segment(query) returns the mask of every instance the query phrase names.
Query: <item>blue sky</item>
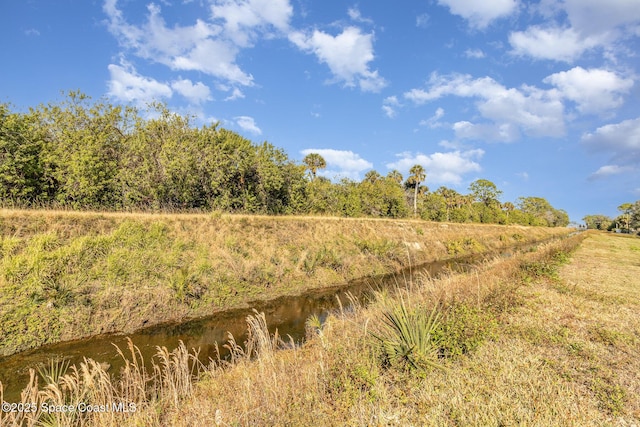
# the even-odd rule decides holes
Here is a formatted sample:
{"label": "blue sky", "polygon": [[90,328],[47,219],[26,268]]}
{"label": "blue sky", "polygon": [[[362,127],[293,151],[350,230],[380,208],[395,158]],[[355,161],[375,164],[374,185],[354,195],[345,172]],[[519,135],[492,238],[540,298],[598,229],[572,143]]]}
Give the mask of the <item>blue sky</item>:
{"label": "blue sky", "polygon": [[299,161],[310,151],[322,153],[328,164],[325,176],[359,179],[372,168],[383,174],[397,167],[406,177],[412,164],[421,163],[427,171],[426,185],[433,191],[443,184],[466,194],[469,183],[479,178],[491,179],[503,192],[502,201],[514,201],[520,196],[543,196],[578,222],[586,214],[617,215],[617,205],[640,199],[640,0],[541,0],[533,3],[519,0],[445,0],[353,2],[330,0],[189,0],[181,1],[85,0],[10,0],[0,3],[0,35],[4,52],[0,76],[0,102],[9,102],[18,110],[61,99],[61,91],[79,89],[95,98],[106,97],[112,102],[142,106],[153,100],[165,101],[175,111],[196,115],[200,124],[216,121],[254,141],[269,141]]}

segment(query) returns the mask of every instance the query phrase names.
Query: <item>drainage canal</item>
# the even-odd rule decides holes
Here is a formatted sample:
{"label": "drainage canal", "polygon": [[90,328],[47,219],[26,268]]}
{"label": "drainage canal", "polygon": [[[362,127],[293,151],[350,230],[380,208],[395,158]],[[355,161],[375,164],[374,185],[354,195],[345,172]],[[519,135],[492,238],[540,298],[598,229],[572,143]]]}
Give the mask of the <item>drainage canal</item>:
{"label": "drainage canal", "polygon": [[347,310],[352,302],[347,295],[365,304],[373,289],[404,287],[414,274],[426,274],[434,278],[445,272],[461,272],[496,256],[509,256],[516,252],[535,248],[535,243],[508,249],[500,253],[488,253],[432,262],[391,274],[352,281],[345,285],[312,290],[298,296],[285,296],[269,301],[257,301],[249,304],[249,308],[228,310],[208,317],[191,320],[183,323],[164,324],[150,327],[128,335],[107,334],[85,339],[54,344],[0,358],[0,381],[3,385],[5,401],[18,403],[21,391],[29,380],[29,369],[42,364],[48,365],[51,360],[67,360],[72,364],[79,364],[85,357],[110,366],[109,372],[117,375],[124,362],[115,349],[116,345],[127,355],[127,336],[139,348],[145,361],[150,361],[155,354],[158,346],[173,350],[182,340],[188,349],[199,349],[200,360],[206,364],[211,359],[217,359],[216,342],[221,347],[227,341],[228,333],[232,333],[238,343],[244,342],[246,335],[246,317],[253,313],[253,309],[265,313],[267,323],[272,333],[276,328],[281,337],[291,336],[296,342],[303,341],[305,334],[305,322],[312,315],[317,315],[323,322],[330,310],[336,310],[341,306]]}

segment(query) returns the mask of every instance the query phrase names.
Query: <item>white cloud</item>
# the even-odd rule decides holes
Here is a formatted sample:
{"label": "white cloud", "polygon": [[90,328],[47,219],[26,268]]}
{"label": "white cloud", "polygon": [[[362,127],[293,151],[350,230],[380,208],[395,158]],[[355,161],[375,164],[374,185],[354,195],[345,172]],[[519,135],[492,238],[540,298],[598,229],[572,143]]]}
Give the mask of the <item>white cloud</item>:
{"label": "white cloud", "polygon": [[416,18],[416,26],[420,28],[427,28],[429,23],[430,17],[428,14],[424,13],[425,14],[418,15]]}
{"label": "white cloud", "polygon": [[[162,64],[173,70],[201,72],[218,79],[217,83],[222,83],[232,87],[254,86],[254,77],[238,65],[238,56],[242,50],[251,47],[260,40],[287,36],[300,50],[315,54],[320,62],[327,64],[336,82],[341,82],[350,87],[357,87],[366,92],[378,92],[387,85],[385,79],[379,75],[378,71],[370,68],[370,62],[374,60],[373,45],[374,33],[366,33],[354,26],[347,27],[335,36],[319,30],[305,32],[292,30],[290,23],[293,16],[293,8],[289,0],[210,0],[210,16],[205,19],[196,19],[191,25],[167,24],[158,5],[152,3],[147,6],[147,13],[141,22],[135,24],[128,21],[123,11],[119,9],[117,0],[105,0],[103,7],[107,20],[108,29],[116,38],[124,50],[148,61]],[[347,11],[352,20],[369,23],[373,21],[363,17],[356,6]],[[226,99],[237,99],[243,96],[241,90],[237,89]]]}
{"label": "white cloud", "polygon": [[197,45],[183,55],[172,57],[169,66],[174,69],[190,71],[199,71],[228,81],[232,83],[247,86],[253,86],[253,76],[245,73],[241,69],[235,62],[239,50],[225,41],[207,39],[202,41]]}
{"label": "white cloud", "polygon": [[371,25],[374,21],[369,18],[364,18],[361,14],[360,9],[356,6],[348,9],[348,14],[349,16],[353,21],[366,23]]}
{"label": "white cloud", "polygon": [[209,87],[201,82],[198,82],[194,84],[189,79],[180,79],[171,83],[171,88],[189,100],[192,104],[199,104],[205,101],[212,100]]}
{"label": "white cloud", "polygon": [[394,118],[397,116],[397,112],[396,107],[400,107],[401,105],[396,96],[389,96],[383,100],[382,109],[389,118]]}
{"label": "white cloud", "polygon": [[428,126],[431,128],[435,128],[443,126],[441,125],[443,124],[438,121],[445,115],[444,109],[439,107],[435,112],[433,116],[426,120],[422,120],[418,123],[422,126]]}
{"label": "white cloud", "polygon": [[373,167],[372,163],[362,158],[356,153],[346,150],[324,149],[305,149],[300,152],[305,156],[311,153],[316,153],[322,156],[325,160],[327,165],[327,169],[323,171],[319,171],[318,174],[329,178],[339,178],[344,177],[359,181],[360,173]]}
{"label": "white cloud", "polygon": [[550,24],[545,27],[533,26],[523,31],[511,33],[509,38],[515,54],[529,56],[538,59],[549,59],[559,61],[572,62],[578,59],[584,52],[597,48],[603,49],[605,56],[612,59],[625,52],[619,42],[639,35],[640,21],[640,8],[637,0],[612,0],[608,1],[594,0],[545,0],[531,10],[536,10],[548,21],[562,22],[566,18],[566,25]]}
{"label": "white cloud", "polygon": [[480,97],[488,99],[504,93],[506,89],[490,77],[486,77],[474,79],[469,75],[455,74],[444,76],[433,73],[429,80],[429,90],[417,89],[413,89],[405,93],[404,97],[419,105],[449,95],[453,95],[461,97]]}
{"label": "white cloud", "polygon": [[609,31],[632,24],[637,24],[640,19],[640,6],[636,0],[609,0],[605,1],[597,0],[563,0],[562,4],[572,25],[577,29],[587,34],[596,34]]}
{"label": "white cloud", "polygon": [[258,135],[262,134],[261,130],[256,124],[254,118],[247,116],[238,116],[233,118],[235,119],[237,125],[244,130],[253,134]]}
{"label": "white cloud", "polygon": [[600,127],[594,132],[583,135],[582,142],[590,150],[609,153],[611,159],[624,164],[640,165],[640,117],[635,119],[626,120],[616,124],[610,124]]}
{"label": "white cloud", "polygon": [[25,35],[30,36],[40,36],[41,33],[36,29],[35,28],[31,28],[24,31]]}
{"label": "white cloud", "polygon": [[382,109],[386,116],[390,118],[395,118],[397,115],[397,111],[392,107],[388,105],[384,105],[383,103]]}
{"label": "white cloud", "polygon": [[373,34],[363,34],[359,28],[350,26],[346,28],[339,34],[334,36],[315,29],[310,35],[300,32],[291,32],[289,38],[297,47],[304,51],[315,54],[319,61],[328,65],[336,80],[343,82],[346,86],[351,87],[358,85],[362,91],[371,92],[379,92],[386,84],[385,80],[379,75],[377,70],[371,71],[368,64],[374,59],[373,48]]}
{"label": "white cloud", "polygon": [[272,27],[283,34],[289,27],[289,22],[293,13],[293,9],[288,0],[225,0],[216,2],[211,6],[212,16],[216,19],[224,20],[224,34],[238,46],[245,47],[252,46],[258,33],[268,33]]}
{"label": "white cloud", "polygon": [[509,41],[513,49],[512,53],[516,55],[525,56],[529,56],[535,59],[547,59],[568,62],[572,62],[579,58],[585,51],[601,46],[605,43],[605,38],[601,36],[593,36],[585,37],[572,28],[565,28],[551,27],[545,28],[537,26],[533,26],[524,31],[518,32],[514,32],[509,35]]}
{"label": "white cloud", "polygon": [[467,20],[470,26],[479,29],[485,28],[494,20],[508,16],[516,11],[518,4],[516,0],[495,0],[489,1],[467,0],[438,0],[438,3],[443,6],[447,6],[452,14],[458,15]]}
{"label": "white cloud", "polygon": [[458,140],[452,141],[446,140],[442,140],[437,144],[440,146],[446,149],[453,150],[459,150],[461,151],[466,149],[467,147]]}
{"label": "white cloud", "polygon": [[467,121],[460,121],[453,124],[453,129],[457,138],[461,139],[480,140],[507,142],[512,142],[518,140],[521,136],[519,129],[516,125],[509,123],[500,123],[502,124],[492,123],[474,124]]}
{"label": "white cloud", "polygon": [[629,78],[625,79],[613,72],[602,69],[592,69],[586,70],[581,67],[576,67],[570,70],[553,74],[544,79],[544,82],[557,86],[563,96],[575,102],[579,111],[583,113],[599,113],[619,107],[623,102],[623,95],[629,92],[635,81]]}
{"label": "white cloud", "polygon": [[484,52],[480,49],[467,49],[464,53],[464,54],[467,58],[480,59],[485,57],[485,56]]}
{"label": "white cloud", "polygon": [[225,101],[233,101],[233,100],[245,98],[245,96],[243,92],[239,89],[237,88],[233,88],[232,91],[231,95],[225,98]]}
{"label": "white cloud", "polygon": [[126,103],[133,102],[141,105],[150,102],[163,98],[170,98],[173,92],[171,88],[168,84],[160,82],[152,78],[143,76],[137,73],[133,67],[127,64],[123,66],[111,64],[108,67],[110,75],[110,80],[108,83],[108,95]]}
{"label": "white cloud", "polygon": [[428,90],[413,89],[405,93],[404,97],[419,105],[450,95],[478,99],[476,105],[481,116],[491,123],[474,124],[465,120],[454,124],[454,130],[460,138],[487,139],[508,142],[518,138],[520,132],[530,136],[551,136],[556,137],[564,135],[565,130],[563,114],[564,108],[557,90],[543,90],[530,86],[524,85],[520,88],[507,88],[488,77],[474,79],[468,75],[455,74],[447,76],[433,74],[430,79]]}
{"label": "white cloud", "polygon": [[[148,14],[146,22],[138,26],[130,24],[126,21],[121,10],[117,9],[117,0],[106,0],[103,8],[108,17],[108,28],[123,47],[135,53],[138,57],[163,64],[175,70],[199,71],[232,83],[247,86],[253,85],[253,77],[240,69],[236,62],[236,58],[239,52],[239,45],[234,42],[228,21],[221,25],[197,19],[193,25],[168,27],[162,16],[160,7],[153,4],[148,5]],[[238,25],[243,21],[238,17]]]}
{"label": "white cloud", "polygon": [[484,151],[480,149],[475,149],[471,150],[461,151],[460,150],[442,153],[438,152],[428,155],[420,153],[416,153],[406,152],[397,154],[398,160],[394,162],[386,164],[386,167],[390,169],[397,169],[404,174],[408,174],[409,169],[415,164],[419,164],[423,166],[427,174],[426,182],[429,184],[453,184],[457,185],[461,183],[464,175],[469,173],[481,171],[481,166],[477,162],[484,156]]}
{"label": "white cloud", "polygon": [[632,171],[634,169],[628,166],[610,165],[606,165],[601,167],[588,178],[591,179],[596,179],[605,178],[609,176],[620,174]]}
{"label": "white cloud", "polygon": [[516,175],[525,181],[528,181],[529,179],[529,174],[526,172],[519,172],[521,173],[516,173]]}

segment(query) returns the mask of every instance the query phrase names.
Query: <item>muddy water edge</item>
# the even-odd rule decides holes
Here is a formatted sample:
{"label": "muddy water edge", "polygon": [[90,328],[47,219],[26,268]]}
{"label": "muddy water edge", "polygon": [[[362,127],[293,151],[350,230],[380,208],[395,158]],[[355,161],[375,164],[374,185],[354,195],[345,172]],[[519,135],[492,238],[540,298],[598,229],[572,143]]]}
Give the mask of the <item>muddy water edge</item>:
{"label": "muddy water edge", "polygon": [[206,364],[220,356],[225,357],[223,346],[230,332],[238,343],[244,342],[247,328],[246,317],[256,311],[265,313],[267,323],[272,334],[276,329],[279,335],[298,343],[303,342],[305,335],[305,323],[310,316],[315,315],[323,321],[331,310],[349,309],[354,300],[365,305],[375,289],[393,289],[406,286],[415,274],[426,274],[433,278],[449,272],[463,272],[480,265],[483,261],[499,256],[507,257],[517,252],[533,250],[540,244],[557,238],[553,238],[545,241],[514,246],[498,252],[489,252],[446,259],[408,268],[392,274],[363,278],[340,285],[311,290],[299,296],[286,296],[267,301],[256,301],[243,308],[229,310],[210,316],[191,320],[181,323],[166,323],[143,329],[133,334],[107,334],[74,341],[68,341],[44,346],[9,356],[0,358],[0,381],[3,387],[4,400],[8,402],[20,402],[20,393],[29,380],[29,370],[38,366],[48,366],[51,360],[67,361],[71,364],[79,364],[85,357],[109,366],[109,372],[116,376],[125,362],[117,351],[116,345],[126,354],[128,337],[139,348],[145,363],[149,363],[155,355],[158,347],[165,347],[170,351],[176,348],[182,340],[188,349],[199,350],[199,360]]}

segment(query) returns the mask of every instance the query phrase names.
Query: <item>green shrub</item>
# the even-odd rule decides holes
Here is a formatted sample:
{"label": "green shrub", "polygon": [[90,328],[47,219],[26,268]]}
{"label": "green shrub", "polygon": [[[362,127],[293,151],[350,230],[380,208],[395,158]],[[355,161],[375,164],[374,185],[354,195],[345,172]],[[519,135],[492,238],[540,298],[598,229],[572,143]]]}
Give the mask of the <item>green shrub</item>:
{"label": "green shrub", "polygon": [[525,240],[525,237],[522,235],[518,233],[514,233],[513,235],[512,233],[512,238],[516,241],[521,242]]}
{"label": "green shrub", "polygon": [[473,238],[462,238],[460,239],[452,240],[445,243],[445,246],[449,255],[458,255],[468,253],[472,253],[479,252],[483,250],[483,245]]}
{"label": "green shrub", "polygon": [[440,312],[437,305],[428,313],[422,309],[409,313],[403,301],[399,306],[392,310],[384,313],[382,329],[379,334],[372,333],[373,337],[380,343],[382,351],[383,365],[410,370],[423,370],[428,367],[442,368],[437,362],[439,347],[438,339],[436,332],[439,327]]}
{"label": "green shrub", "polygon": [[381,260],[399,260],[402,255],[401,249],[399,244],[389,239],[381,239],[377,240],[356,240],[355,243],[358,249],[364,254],[373,256]]}
{"label": "green shrub", "polygon": [[338,271],[343,267],[343,261],[334,249],[324,246],[314,253],[307,254],[302,264],[302,269],[309,275],[313,273],[318,267],[322,267]]}
{"label": "green shrub", "polygon": [[447,310],[434,333],[440,349],[440,355],[446,357],[459,356],[474,351],[487,339],[494,337],[497,331],[497,322],[493,314],[489,311],[477,306],[463,303],[459,303],[452,306]]}

